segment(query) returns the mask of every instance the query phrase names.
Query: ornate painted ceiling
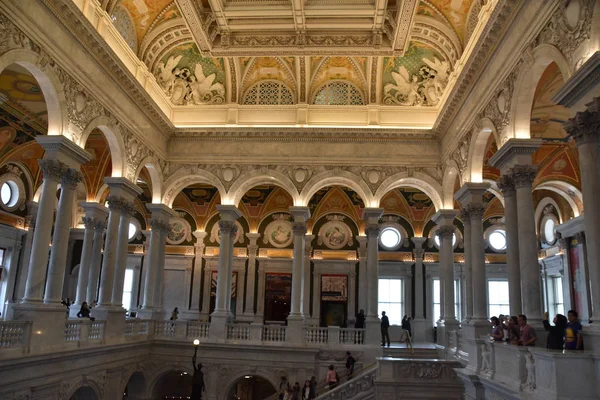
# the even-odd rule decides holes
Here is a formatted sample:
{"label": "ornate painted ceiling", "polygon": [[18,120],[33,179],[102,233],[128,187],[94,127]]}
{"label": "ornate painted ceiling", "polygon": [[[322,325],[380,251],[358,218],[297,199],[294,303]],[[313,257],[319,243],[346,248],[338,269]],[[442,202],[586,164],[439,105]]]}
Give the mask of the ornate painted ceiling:
{"label": "ornate painted ceiling", "polygon": [[148,67],[162,90],[174,106],[190,106],[232,104],[251,105],[370,105],[433,107],[438,106],[450,82],[449,78],[477,23],[483,0],[392,0],[384,1],[362,0],[296,0],[291,2],[274,0],[118,0],[109,2],[107,9],[117,29],[134,52]]}

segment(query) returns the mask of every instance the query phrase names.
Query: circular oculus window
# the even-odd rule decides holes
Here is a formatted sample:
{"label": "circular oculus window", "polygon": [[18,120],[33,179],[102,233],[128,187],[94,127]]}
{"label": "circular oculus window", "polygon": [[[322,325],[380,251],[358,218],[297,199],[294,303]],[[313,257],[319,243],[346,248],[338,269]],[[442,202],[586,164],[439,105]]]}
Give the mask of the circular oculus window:
{"label": "circular oculus window", "polygon": [[506,232],[503,230],[498,229],[494,231],[489,235],[488,240],[490,246],[493,250],[498,251],[502,251],[506,249]]}
{"label": "circular oculus window", "polygon": [[387,249],[393,249],[399,246],[402,240],[402,236],[398,229],[392,227],[388,227],[383,229],[381,233],[379,241],[382,246]]}

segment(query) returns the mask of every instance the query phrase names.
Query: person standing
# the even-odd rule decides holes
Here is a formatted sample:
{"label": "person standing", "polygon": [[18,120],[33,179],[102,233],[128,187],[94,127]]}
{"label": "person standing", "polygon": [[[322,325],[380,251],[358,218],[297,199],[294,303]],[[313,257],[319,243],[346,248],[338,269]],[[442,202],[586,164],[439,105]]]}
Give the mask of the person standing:
{"label": "person standing", "polygon": [[527,324],[527,317],[524,315],[518,315],[518,321],[520,328],[520,340],[518,341],[518,345],[527,346],[534,346],[537,339],[535,331],[531,326]]}
{"label": "person standing", "polygon": [[406,315],[405,315],[402,320],[402,329],[408,332],[408,334],[412,337],[411,325],[410,320],[411,322],[411,318]]}
{"label": "person standing", "polygon": [[548,318],[548,312],[545,312],[543,318],[542,322],[545,329],[548,333],[547,342],[546,348],[550,349],[559,350],[563,350],[564,343],[565,331],[567,324],[567,318],[561,314],[557,314],[553,320],[554,326],[550,325]]}
{"label": "person standing", "polygon": [[578,317],[578,313],[574,310],[568,310],[568,322],[565,333],[566,339],[565,349],[570,350],[583,350],[583,341],[582,326],[579,321]]}
{"label": "person standing", "polygon": [[337,384],[339,380],[338,375],[333,364],[329,366],[329,370],[328,370],[326,378],[326,382],[329,388],[329,390],[333,389]]}
{"label": "person standing", "polygon": [[178,317],[179,312],[177,307],[175,307],[172,312],[170,319],[171,321],[175,321],[179,318]]}
{"label": "person standing", "polygon": [[346,367],[348,379],[350,379],[353,377],[354,369],[356,361],[349,351],[347,352],[346,353],[347,357],[345,367]]}
{"label": "person standing", "polygon": [[356,329],[364,329],[365,327],[365,316],[364,311],[362,308],[357,315],[356,317],[355,326]]}
{"label": "person standing", "polygon": [[312,390],[311,385],[311,381],[306,379],[304,387],[302,389],[302,400],[310,400],[314,398],[315,397],[311,397]]}
{"label": "person standing", "polygon": [[381,325],[381,332],[382,342],[381,346],[384,348],[387,342],[387,347],[390,347],[389,326],[390,326],[389,322],[389,318],[386,316],[386,312],[384,311],[382,312]]}

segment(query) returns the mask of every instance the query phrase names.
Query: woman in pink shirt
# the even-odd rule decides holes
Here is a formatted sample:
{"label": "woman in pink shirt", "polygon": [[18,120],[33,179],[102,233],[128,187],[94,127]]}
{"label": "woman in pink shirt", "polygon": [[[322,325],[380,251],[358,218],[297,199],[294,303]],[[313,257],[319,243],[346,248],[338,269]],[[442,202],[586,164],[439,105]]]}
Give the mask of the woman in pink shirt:
{"label": "woman in pink shirt", "polygon": [[326,382],[328,385],[330,390],[333,389],[338,382],[338,375],[333,364],[329,366],[329,370],[327,373]]}

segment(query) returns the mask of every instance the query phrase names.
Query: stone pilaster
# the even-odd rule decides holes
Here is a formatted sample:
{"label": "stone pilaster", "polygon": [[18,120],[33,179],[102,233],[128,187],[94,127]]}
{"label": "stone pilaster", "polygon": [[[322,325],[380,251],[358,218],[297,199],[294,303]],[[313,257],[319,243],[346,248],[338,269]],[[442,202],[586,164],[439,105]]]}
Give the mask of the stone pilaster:
{"label": "stone pilaster", "polygon": [[424,252],[423,245],[428,238],[422,237],[413,237],[411,240],[415,246],[413,253],[415,264],[414,296],[415,300],[415,312],[413,319],[412,329],[414,338],[419,341],[424,341],[426,336],[426,331],[427,327],[425,317],[425,302],[424,281],[423,264]]}
{"label": "stone pilaster", "polygon": [[247,278],[246,295],[244,315],[248,321],[253,321],[255,312],[255,304],[256,278],[256,260],[258,249],[257,241],[260,237],[260,234],[256,233],[247,233],[246,236],[249,240],[248,251],[248,267]]}
{"label": "stone pilaster", "polygon": [[367,269],[368,295],[366,319],[366,342],[371,345],[375,345],[380,342],[380,320],[378,314],[378,281],[379,277],[378,246],[378,240],[380,232],[380,227],[379,220],[383,213],[383,209],[379,208],[364,208],[362,218],[366,221],[367,253]]}
{"label": "stone pilaster", "polygon": [[192,234],[196,237],[196,242],[194,246],[194,252],[195,254],[193,271],[192,284],[191,307],[191,311],[199,313],[200,309],[201,282],[202,278],[202,265],[205,246],[204,241],[207,234],[206,232],[195,232]]}

